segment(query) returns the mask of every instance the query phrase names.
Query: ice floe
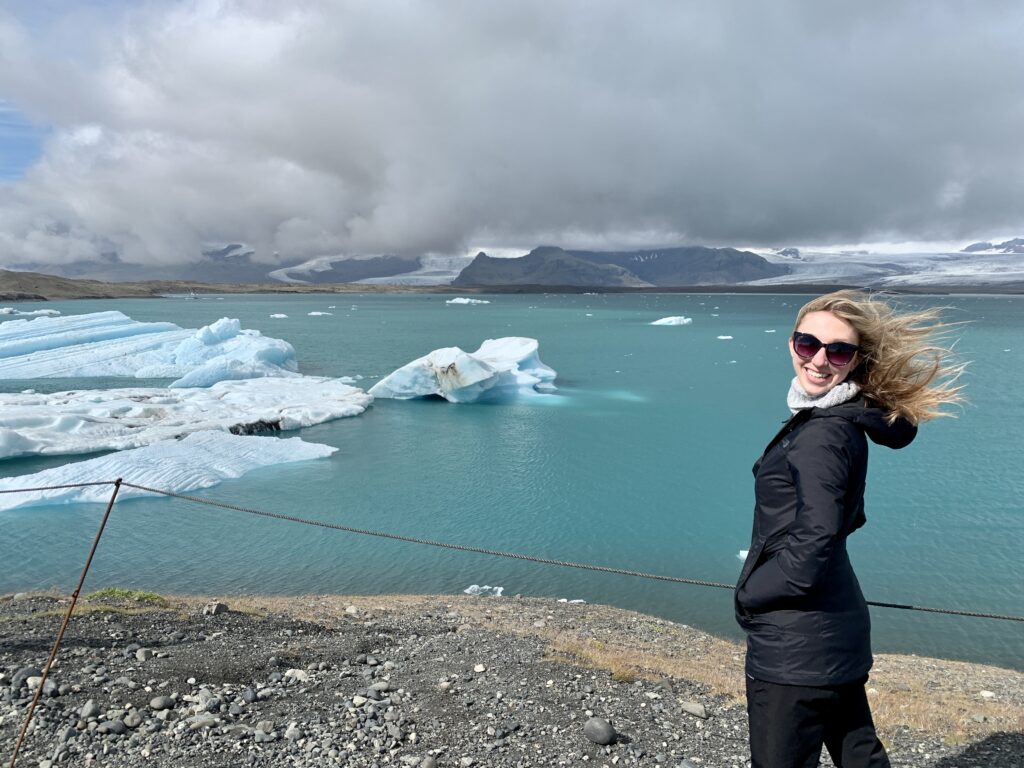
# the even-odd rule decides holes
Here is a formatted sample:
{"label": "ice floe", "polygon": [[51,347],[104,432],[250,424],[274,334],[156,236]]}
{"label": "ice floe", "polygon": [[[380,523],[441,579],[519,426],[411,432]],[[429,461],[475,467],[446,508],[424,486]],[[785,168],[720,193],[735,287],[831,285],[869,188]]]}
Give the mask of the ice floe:
{"label": "ice floe", "polygon": [[29,317],[55,317],[61,315],[60,311],[52,309],[44,309],[27,311],[23,311],[10,307],[0,307],[0,316]]}
{"label": "ice floe", "polygon": [[473,584],[462,591],[466,594],[476,596],[484,596],[501,597],[505,587]]}
{"label": "ice floe", "polygon": [[728,335],[720,335],[716,337],[719,340],[732,340],[734,336]]}
{"label": "ice floe", "polygon": [[506,399],[552,390],[556,372],[542,362],[538,355],[539,342],[535,339],[520,337],[506,337],[485,341],[476,352],[468,353],[457,347],[438,349],[405,365],[384,378],[368,391],[373,397],[404,399],[436,395],[455,403],[463,403]]}
{"label": "ice floe", "polygon": [[316,311],[312,311],[307,313],[308,316],[329,316],[333,314],[330,312]]}
{"label": "ice floe", "polygon": [[[218,431],[201,431],[189,435],[181,440],[166,440],[155,444],[45,470],[32,474],[0,479],[0,490],[112,480],[120,478],[128,482],[174,492],[187,492],[214,486],[227,479],[237,478],[256,468],[329,456],[338,449],[330,446],[305,442],[298,438],[282,439],[271,437],[241,437]],[[99,486],[0,494],[0,510],[49,504],[105,502],[111,497],[113,486]],[[122,486],[117,500],[144,497],[154,498],[153,494]]]}
{"label": "ice floe", "polygon": [[134,448],[204,430],[216,430],[246,434],[292,430],[332,420],[361,414],[372,401],[372,396],[339,380],[315,377],[269,378],[223,381],[206,388],[169,389],[149,388],[126,388],[46,394],[0,394],[0,459],[36,454],[75,454]]}
{"label": "ice floe", "polygon": [[692,318],[681,316],[670,316],[651,322],[650,325],[661,326],[676,326],[692,324]]}
{"label": "ice floe", "polygon": [[185,329],[168,322],[137,322],[117,310],[62,317],[40,317],[29,320],[15,320],[0,324],[0,366],[6,379],[45,378],[75,378],[105,376],[176,379],[170,387],[205,387],[219,381],[271,376],[298,376],[294,349],[286,341],[262,336],[259,331],[241,329],[238,319],[223,318],[198,330]]}
{"label": "ice floe", "polygon": [[463,297],[457,297],[448,300],[444,303],[452,305],[481,305],[490,304],[490,301]]}
{"label": "ice floe", "polygon": [[288,315],[283,313],[275,313],[269,315],[270,318],[279,319],[283,319],[288,318]]}
{"label": "ice floe", "polygon": [[749,553],[749,550],[740,550],[737,556],[741,561],[745,561]]}

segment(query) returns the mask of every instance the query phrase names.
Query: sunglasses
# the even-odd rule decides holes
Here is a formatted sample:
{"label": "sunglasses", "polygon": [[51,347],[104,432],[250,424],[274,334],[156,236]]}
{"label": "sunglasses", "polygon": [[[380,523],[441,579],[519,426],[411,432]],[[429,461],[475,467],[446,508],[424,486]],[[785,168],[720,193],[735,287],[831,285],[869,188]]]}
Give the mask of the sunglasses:
{"label": "sunglasses", "polygon": [[835,367],[843,367],[850,364],[857,353],[861,351],[857,345],[844,342],[834,342],[826,344],[811,334],[798,332],[794,332],[792,338],[793,349],[796,355],[805,360],[811,360],[821,348],[825,347],[825,355],[828,362]]}

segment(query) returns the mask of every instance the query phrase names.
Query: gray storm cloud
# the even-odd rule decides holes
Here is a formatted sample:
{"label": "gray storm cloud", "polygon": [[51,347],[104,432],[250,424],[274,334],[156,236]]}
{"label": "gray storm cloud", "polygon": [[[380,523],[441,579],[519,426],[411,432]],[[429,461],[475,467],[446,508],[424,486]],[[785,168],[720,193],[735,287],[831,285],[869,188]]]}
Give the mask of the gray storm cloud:
{"label": "gray storm cloud", "polygon": [[593,2],[224,2],[167,3],[126,10],[115,18],[94,16],[29,28],[16,16],[0,16],[0,94],[34,119],[54,126],[40,159],[21,179],[0,186],[0,261],[60,263],[115,253],[128,262],[160,264],[193,260],[205,244],[240,240],[255,246],[262,261],[293,260],[326,254],[453,253],[478,245],[782,244],[971,238],[1024,229],[1024,53],[1018,41],[1024,14],[1018,3]]}

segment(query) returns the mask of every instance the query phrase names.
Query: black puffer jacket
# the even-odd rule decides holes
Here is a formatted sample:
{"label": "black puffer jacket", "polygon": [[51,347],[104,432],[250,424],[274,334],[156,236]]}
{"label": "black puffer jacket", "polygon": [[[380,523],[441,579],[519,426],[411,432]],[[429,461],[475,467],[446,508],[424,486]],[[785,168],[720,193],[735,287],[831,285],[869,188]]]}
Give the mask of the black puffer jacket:
{"label": "black puffer jacket", "polygon": [[799,412],[786,423],[754,466],[756,502],[751,546],[738,581],[735,597],[737,619],[747,634],[746,671],[752,678],[774,683],[813,686],[837,685],[864,677],[871,667],[870,620],[865,601],[847,555],[846,538],[866,521],[863,504],[868,455],[866,435],[877,443],[899,449],[913,441],[917,428],[903,419],[887,425],[884,411],[859,398],[827,409],[813,408]]}

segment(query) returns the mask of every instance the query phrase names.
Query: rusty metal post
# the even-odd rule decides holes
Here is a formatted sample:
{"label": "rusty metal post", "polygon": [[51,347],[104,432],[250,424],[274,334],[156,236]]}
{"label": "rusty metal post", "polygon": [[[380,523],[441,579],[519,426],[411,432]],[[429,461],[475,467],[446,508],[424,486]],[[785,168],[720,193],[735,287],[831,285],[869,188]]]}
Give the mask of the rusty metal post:
{"label": "rusty metal post", "polygon": [[105,511],[77,585],[72,595],[71,602],[66,612],[47,661],[42,671],[42,677],[30,704],[28,712],[18,737],[10,763],[8,768],[14,768],[21,747],[51,667],[56,655],[76,604],[99,542],[123,481],[119,477],[114,483],[114,489]]}

